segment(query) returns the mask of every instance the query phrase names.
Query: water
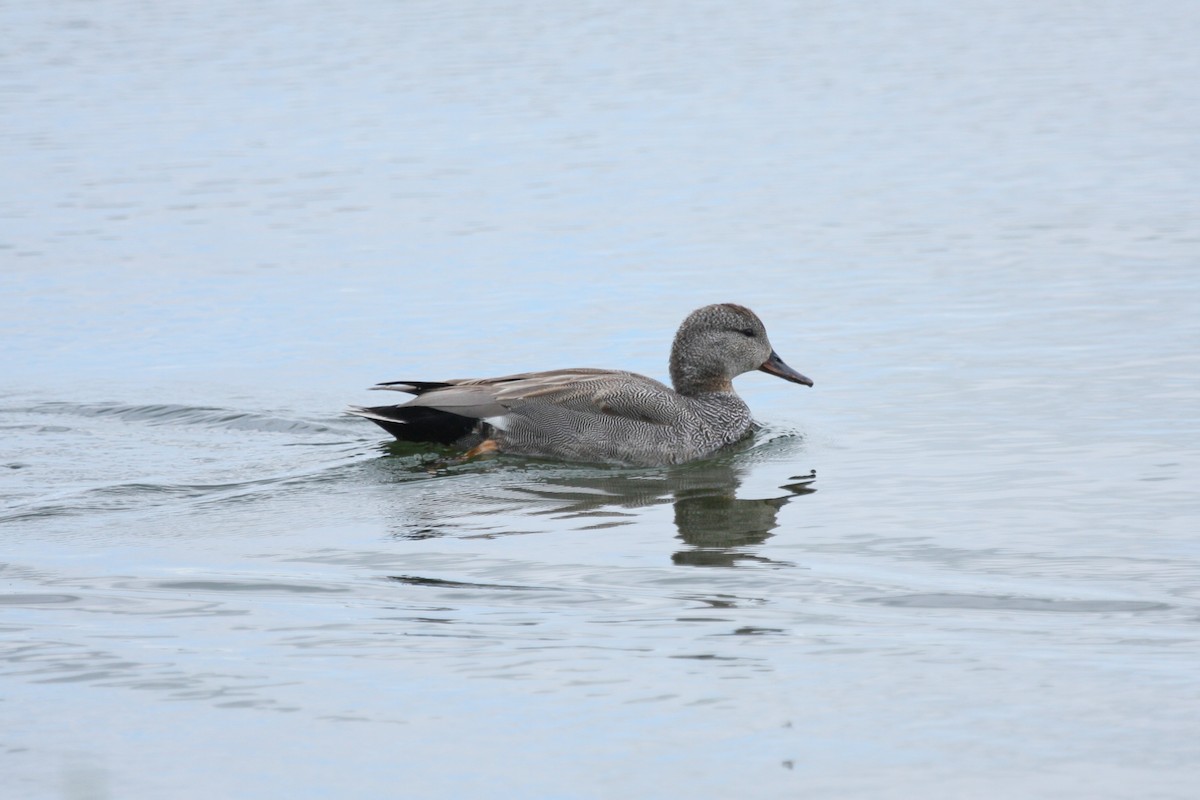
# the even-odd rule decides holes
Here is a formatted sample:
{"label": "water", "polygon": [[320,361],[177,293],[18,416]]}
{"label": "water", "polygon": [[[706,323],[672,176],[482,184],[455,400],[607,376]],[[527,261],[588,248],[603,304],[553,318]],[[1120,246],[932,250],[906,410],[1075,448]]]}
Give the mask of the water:
{"label": "water", "polygon": [[[1191,797],[1200,774],[1199,388],[1200,132],[1200,16],[1190,4],[793,4],[171,3],[112,3],[8,3],[3,12],[0,238],[0,429],[0,760],[5,798],[288,797]],[[623,367],[662,378],[673,328],[695,306],[740,301],[760,312],[782,357],[817,382],[811,390],[754,373],[737,382],[764,429],[735,453],[674,469],[619,469],[502,459],[453,466],[426,449],[389,445],[372,425],[339,414],[377,380],[433,379],[569,366]]]}

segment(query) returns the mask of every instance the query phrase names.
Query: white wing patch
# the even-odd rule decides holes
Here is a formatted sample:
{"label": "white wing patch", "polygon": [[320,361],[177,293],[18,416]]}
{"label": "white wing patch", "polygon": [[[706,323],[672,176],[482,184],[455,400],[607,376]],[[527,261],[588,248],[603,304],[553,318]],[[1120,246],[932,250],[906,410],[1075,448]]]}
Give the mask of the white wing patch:
{"label": "white wing patch", "polygon": [[509,428],[510,416],[506,414],[506,415],[487,417],[483,418],[483,421],[495,428],[502,431],[507,431]]}

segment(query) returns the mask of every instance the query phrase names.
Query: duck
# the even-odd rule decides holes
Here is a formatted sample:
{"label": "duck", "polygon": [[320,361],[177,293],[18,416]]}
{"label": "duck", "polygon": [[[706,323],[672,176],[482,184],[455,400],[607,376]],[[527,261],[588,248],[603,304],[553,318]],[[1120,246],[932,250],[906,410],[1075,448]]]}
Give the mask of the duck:
{"label": "duck", "polygon": [[749,408],[733,388],[733,378],[757,370],[811,388],[814,381],[788,366],[774,350],[761,319],[748,308],[731,302],[701,307],[685,317],[674,338],[669,363],[671,385],[628,371],[583,368],[530,372],[488,378],[458,379],[435,382],[406,380],[378,383],[371,389],[412,394],[414,398],[398,405],[350,406],[347,413],[370,420],[400,441],[449,445],[463,451],[463,461],[494,453],[575,462],[644,466],[679,464],[711,456],[746,438],[755,427]]}

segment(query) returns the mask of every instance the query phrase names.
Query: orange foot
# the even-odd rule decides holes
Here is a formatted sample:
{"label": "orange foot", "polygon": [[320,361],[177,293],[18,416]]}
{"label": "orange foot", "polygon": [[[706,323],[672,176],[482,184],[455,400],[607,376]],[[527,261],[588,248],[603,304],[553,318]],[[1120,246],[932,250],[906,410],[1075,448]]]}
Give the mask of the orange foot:
{"label": "orange foot", "polygon": [[495,439],[486,439],[478,445],[467,451],[462,457],[463,461],[469,459],[482,455],[490,454],[499,452],[499,446]]}

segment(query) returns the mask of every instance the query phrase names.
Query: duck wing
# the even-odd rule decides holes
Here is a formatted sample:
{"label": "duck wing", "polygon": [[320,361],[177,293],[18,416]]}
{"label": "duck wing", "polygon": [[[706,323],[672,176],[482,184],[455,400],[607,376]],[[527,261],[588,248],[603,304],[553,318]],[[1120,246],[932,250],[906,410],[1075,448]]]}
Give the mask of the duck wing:
{"label": "duck wing", "polygon": [[492,378],[456,380],[437,383],[398,381],[380,384],[372,388],[399,391],[417,395],[403,407],[425,407],[465,417],[478,419],[501,418],[513,413],[522,414],[536,413],[537,406],[549,406],[583,413],[613,416],[659,425],[672,425],[678,422],[681,410],[679,395],[671,388],[657,381],[632,372],[594,369],[565,369],[559,370],[516,374]]}

